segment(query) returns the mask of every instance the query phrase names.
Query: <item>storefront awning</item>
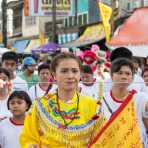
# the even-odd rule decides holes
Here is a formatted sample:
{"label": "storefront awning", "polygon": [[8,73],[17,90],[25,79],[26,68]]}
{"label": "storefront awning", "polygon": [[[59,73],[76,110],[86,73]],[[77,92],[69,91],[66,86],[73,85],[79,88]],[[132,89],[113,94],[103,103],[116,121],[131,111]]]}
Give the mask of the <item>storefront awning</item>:
{"label": "storefront awning", "polygon": [[104,38],[105,38],[105,34],[103,25],[102,24],[99,24],[95,25],[87,27],[82,36],[81,36],[76,40],[72,42],[66,43],[68,44],[64,44],[61,46],[69,48],[70,47],[80,47],[85,45],[94,43]]}
{"label": "storefront awning", "polygon": [[132,52],[134,56],[141,57],[147,57],[148,55],[148,29],[147,31],[148,25],[148,7],[143,7],[145,8],[140,8],[136,9],[132,15],[117,29],[114,35],[110,41],[107,45],[108,47],[112,49],[112,50],[117,48],[118,47],[125,47],[129,49]]}
{"label": "storefront awning", "polygon": [[35,48],[41,45],[41,43],[39,39],[35,39],[31,40],[26,48],[25,47],[24,53],[30,53],[31,51],[31,49]]}
{"label": "storefront awning", "polygon": [[29,40],[18,40],[17,42],[16,40],[12,46],[12,48],[14,48],[17,53],[23,53],[25,48],[26,48],[29,42]]}
{"label": "storefront awning", "polygon": [[[32,39],[26,48],[25,47],[24,53],[31,53],[31,50],[36,48],[40,46],[41,44],[41,40],[39,39],[33,39],[33,41]],[[45,39],[45,45],[48,41],[48,38]]]}
{"label": "storefront awning", "polygon": [[134,11],[134,12],[123,24],[116,32],[114,36],[113,36],[111,40],[108,44],[110,46],[127,46],[131,45],[134,46],[147,45],[148,47],[148,29],[147,31],[148,25],[148,7],[143,7],[145,8],[139,8]]}

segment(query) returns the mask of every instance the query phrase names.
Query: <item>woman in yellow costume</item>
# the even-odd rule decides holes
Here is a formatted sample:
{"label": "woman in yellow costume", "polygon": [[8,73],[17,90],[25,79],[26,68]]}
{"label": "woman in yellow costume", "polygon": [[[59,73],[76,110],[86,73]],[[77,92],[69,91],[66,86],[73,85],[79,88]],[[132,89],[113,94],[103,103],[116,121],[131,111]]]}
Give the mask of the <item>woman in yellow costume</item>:
{"label": "woman in yellow costume", "polygon": [[53,58],[51,64],[51,68],[53,76],[56,81],[58,87],[57,92],[53,94],[49,94],[35,101],[31,111],[26,117],[25,121],[24,128],[20,137],[21,148],[86,148],[96,135],[96,132],[100,129],[104,120],[101,116],[97,119],[93,117],[95,117],[97,105],[95,101],[91,98],[87,96],[83,96],[79,94],[78,89],[78,85],[80,78],[81,67],[81,63],[77,57],[70,53],[62,53]]}

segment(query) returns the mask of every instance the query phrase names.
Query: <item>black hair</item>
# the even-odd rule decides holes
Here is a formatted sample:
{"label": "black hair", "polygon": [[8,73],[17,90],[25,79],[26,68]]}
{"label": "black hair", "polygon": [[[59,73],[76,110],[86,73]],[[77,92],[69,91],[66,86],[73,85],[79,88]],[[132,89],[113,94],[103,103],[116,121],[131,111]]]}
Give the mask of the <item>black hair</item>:
{"label": "black hair", "polygon": [[147,62],[148,56],[144,59],[144,66],[148,66]]}
{"label": "black hair", "polygon": [[7,76],[10,81],[11,77],[10,73],[7,69],[0,67],[0,74],[3,73]]}
{"label": "black hair", "polygon": [[45,63],[44,63],[40,65],[39,65],[38,69],[38,73],[40,73],[40,71],[44,69],[48,69],[50,72],[50,68],[49,64]]}
{"label": "black hair", "polygon": [[117,48],[111,52],[110,59],[110,60],[112,63],[115,59],[120,58],[124,58],[131,59],[132,57],[133,56],[131,51],[127,48],[123,47],[118,47],[120,48]]}
{"label": "black hair", "polygon": [[132,73],[133,76],[134,72],[134,69],[133,62],[130,60],[126,58],[119,58],[115,60],[112,62],[111,70],[111,74],[118,72],[119,72],[122,66],[127,66],[131,69]]}
{"label": "black hair", "polygon": [[28,111],[30,109],[32,102],[28,94],[24,91],[16,91],[12,92],[12,93],[9,97],[7,102],[7,106],[9,110],[9,104],[10,100],[14,99],[16,96],[18,99],[25,100],[28,105],[28,109],[25,111]]}
{"label": "black hair", "polygon": [[9,52],[5,52],[2,56],[2,62],[5,60],[12,60],[16,62],[17,64],[18,62],[18,57],[16,53],[11,51],[7,51]]}
{"label": "black hair", "polygon": [[82,73],[86,73],[93,74],[93,72],[90,66],[88,65],[83,65],[82,68]]}
{"label": "black hair", "polygon": [[139,66],[140,68],[141,66],[141,60],[139,58],[135,57],[132,58],[133,63],[137,63]]}

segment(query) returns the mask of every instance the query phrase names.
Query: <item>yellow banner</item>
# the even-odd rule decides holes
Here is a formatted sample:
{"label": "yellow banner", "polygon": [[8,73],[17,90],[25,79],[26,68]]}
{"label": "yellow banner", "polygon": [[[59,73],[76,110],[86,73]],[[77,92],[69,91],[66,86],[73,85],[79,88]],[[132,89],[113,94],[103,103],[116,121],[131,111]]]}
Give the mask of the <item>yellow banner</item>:
{"label": "yellow banner", "polygon": [[99,5],[98,3],[99,7],[101,16],[105,31],[106,37],[106,38],[107,43],[110,39],[111,31],[111,27],[109,22],[112,14],[112,8],[100,2],[99,1]]}
{"label": "yellow banner", "polygon": [[1,32],[0,35],[0,43],[3,43],[3,36]]}
{"label": "yellow banner", "polygon": [[91,40],[95,40],[100,37],[104,29],[102,24],[97,24],[99,25],[95,25],[87,27],[85,31],[81,37],[80,35],[79,41],[83,41],[87,40],[87,41]]}
{"label": "yellow banner", "polygon": [[40,32],[39,37],[41,45],[45,44],[46,43],[46,39],[44,33],[42,32]]}
{"label": "yellow banner", "polygon": [[136,116],[134,106],[135,106],[134,103],[133,99],[130,98],[125,101],[117,111],[113,114],[111,118],[106,124],[99,132],[95,139],[91,144],[90,147],[93,148],[141,148],[143,147],[141,142],[140,133],[140,132]]}

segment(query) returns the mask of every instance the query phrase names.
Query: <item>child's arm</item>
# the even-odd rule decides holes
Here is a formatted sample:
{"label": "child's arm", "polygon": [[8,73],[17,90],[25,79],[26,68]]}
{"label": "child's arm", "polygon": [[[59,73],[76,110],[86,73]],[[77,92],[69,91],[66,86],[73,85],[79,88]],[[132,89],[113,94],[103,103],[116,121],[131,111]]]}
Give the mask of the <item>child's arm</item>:
{"label": "child's arm", "polygon": [[3,135],[1,129],[2,127],[0,125],[0,148],[2,148],[4,141]]}

